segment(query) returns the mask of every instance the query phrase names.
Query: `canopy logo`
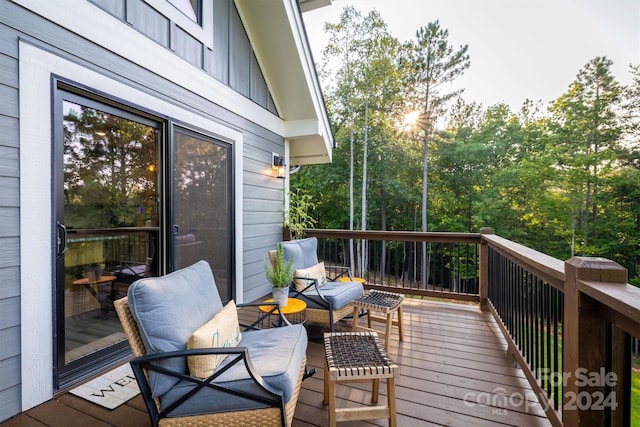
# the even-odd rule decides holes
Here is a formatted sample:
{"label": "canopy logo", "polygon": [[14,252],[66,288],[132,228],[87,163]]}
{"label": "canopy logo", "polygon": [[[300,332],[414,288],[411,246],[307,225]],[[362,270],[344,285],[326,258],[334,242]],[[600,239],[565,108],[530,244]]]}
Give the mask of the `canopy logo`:
{"label": "canopy logo", "polygon": [[[564,391],[564,397],[563,410],[602,410],[606,408],[617,409],[616,391],[609,391],[617,385],[618,378],[615,372],[607,372],[603,367],[595,373],[584,368],[579,368],[574,372],[552,372],[547,368],[538,370],[538,379],[543,383],[550,384],[552,388],[561,391],[569,385],[571,380],[576,387],[602,388],[606,391],[598,390]],[[492,415],[508,415],[510,410],[515,410],[528,412],[533,407],[541,405],[543,410],[549,409],[540,403],[532,391],[524,392],[510,392],[501,386],[489,392],[469,392],[464,395],[463,399],[466,406],[471,407],[478,405],[491,407]],[[551,394],[548,401],[553,402],[556,398]]]}

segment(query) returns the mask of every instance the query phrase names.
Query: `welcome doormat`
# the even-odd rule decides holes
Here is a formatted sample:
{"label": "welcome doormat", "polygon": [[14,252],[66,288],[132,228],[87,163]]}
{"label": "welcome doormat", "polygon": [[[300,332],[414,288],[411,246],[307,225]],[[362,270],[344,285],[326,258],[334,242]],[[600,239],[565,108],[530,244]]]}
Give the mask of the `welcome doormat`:
{"label": "welcome doormat", "polygon": [[69,391],[69,393],[109,409],[114,409],[123,404],[140,393],[136,380],[129,364],[125,364],[117,368],[79,386]]}

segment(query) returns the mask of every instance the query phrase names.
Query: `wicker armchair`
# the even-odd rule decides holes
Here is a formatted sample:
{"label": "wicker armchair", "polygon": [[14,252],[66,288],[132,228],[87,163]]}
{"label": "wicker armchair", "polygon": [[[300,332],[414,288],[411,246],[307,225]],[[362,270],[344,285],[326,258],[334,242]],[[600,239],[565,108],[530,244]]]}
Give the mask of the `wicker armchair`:
{"label": "wicker armchair", "polygon": [[[352,314],[353,309],[350,302],[362,296],[364,289],[361,283],[352,281],[342,282],[337,279],[345,276],[352,279],[349,267],[340,267],[334,266],[326,267],[317,260],[317,241],[315,237],[281,242],[284,252],[286,263],[293,258],[294,272],[294,282],[290,286],[290,297],[304,300],[307,304],[306,317],[307,321],[329,324],[330,330],[334,332],[334,323]],[[305,272],[319,268],[324,271],[319,275]],[[272,264],[275,258],[275,250],[270,250],[269,255]]]}
{"label": "wicker armchair", "polygon": [[[306,377],[306,331],[299,325],[292,326],[283,318],[285,327],[276,329],[256,330],[256,326],[261,323],[259,319],[249,325],[239,324],[245,328],[238,346],[157,352],[149,349],[158,347],[149,343],[152,334],[141,325],[137,307],[131,308],[130,300],[139,282],[163,280],[165,278],[149,278],[136,282],[130,289],[129,296],[113,302],[134,355],[131,365],[139,386],[153,426],[196,426],[213,425],[236,426],[291,426],[302,380]],[[188,356],[224,355],[228,357],[206,378],[195,377],[190,374],[186,360]],[[295,366],[267,366],[269,360],[277,359],[282,351],[288,347],[292,355],[290,359]],[[157,387],[160,375],[165,383],[167,378],[174,382],[169,391],[158,391]],[[173,294],[166,297],[169,301],[167,307],[183,304]],[[273,367],[286,370],[278,379],[274,379]],[[176,286],[184,286],[184,281],[177,279]],[[182,319],[172,318],[169,322],[179,323]],[[208,269],[208,265],[201,260],[196,266],[204,264]],[[197,297],[202,299],[202,293],[197,291]],[[188,293],[190,289],[183,288],[182,292]],[[267,317],[273,313],[264,313]]]}

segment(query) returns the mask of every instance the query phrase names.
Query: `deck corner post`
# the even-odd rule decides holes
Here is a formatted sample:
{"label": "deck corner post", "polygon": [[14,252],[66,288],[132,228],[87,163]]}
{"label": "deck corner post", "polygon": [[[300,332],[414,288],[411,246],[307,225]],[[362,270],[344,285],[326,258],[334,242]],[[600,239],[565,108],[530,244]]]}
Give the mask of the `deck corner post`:
{"label": "deck corner post", "polygon": [[[488,311],[488,297],[489,259],[488,242],[484,239],[481,238],[480,245],[480,260],[479,283],[479,303],[481,311]],[[494,234],[494,230],[490,227],[482,227],[480,231],[480,235],[489,234]]]}
{"label": "deck corner post", "polygon": [[562,374],[563,394],[563,424],[567,426],[584,427],[606,426],[606,410],[594,410],[585,402],[593,402],[593,397],[608,394],[606,381],[609,376],[617,373],[607,372],[607,321],[603,318],[599,303],[591,297],[580,291],[580,281],[627,283],[627,271],[615,262],[604,258],[582,257],[573,257],[565,262],[564,309],[563,334],[563,370]]}

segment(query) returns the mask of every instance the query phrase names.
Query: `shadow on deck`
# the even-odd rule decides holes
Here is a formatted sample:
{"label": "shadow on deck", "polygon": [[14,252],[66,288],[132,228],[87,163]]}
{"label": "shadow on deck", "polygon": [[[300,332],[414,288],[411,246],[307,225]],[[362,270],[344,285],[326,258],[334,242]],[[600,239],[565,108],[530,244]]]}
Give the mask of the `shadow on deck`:
{"label": "shadow on deck", "polygon": [[[524,375],[514,362],[495,322],[491,316],[480,311],[477,306],[406,298],[404,304],[404,341],[399,342],[396,327],[393,331],[389,354],[400,367],[401,376],[396,379],[397,422],[399,426],[432,426],[445,425],[469,427],[474,426],[551,426]],[[64,394],[3,423],[1,427],[46,426],[148,426],[149,422],[143,402],[139,396],[113,410],[105,409],[69,394]],[[308,364],[318,370],[315,376],[304,381],[297,405],[293,426],[324,426],[328,424],[327,408],[323,404],[323,349],[319,342],[310,342],[308,352]],[[337,385],[338,407],[366,404],[370,401],[371,382]],[[345,422],[338,425],[387,425],[387,419],[364,422]],[[386,388],[381,386],[380,404],[386,400]],[[341,328],[349,329],[350,322],[341,321]]]}

